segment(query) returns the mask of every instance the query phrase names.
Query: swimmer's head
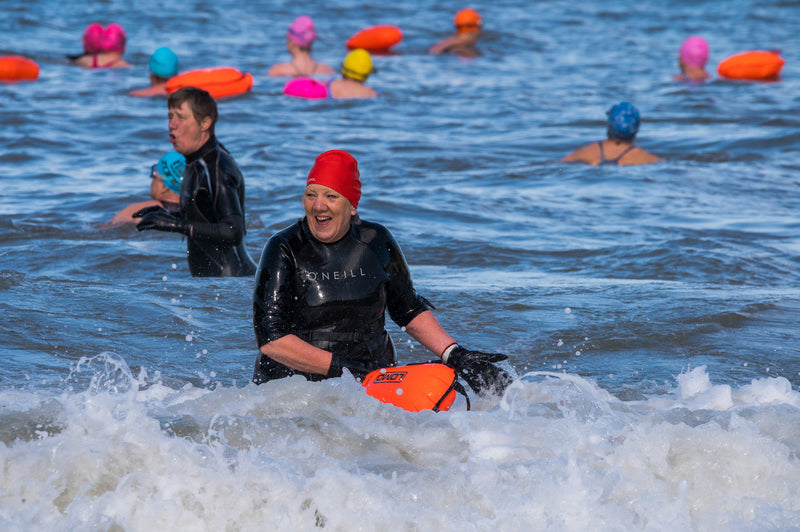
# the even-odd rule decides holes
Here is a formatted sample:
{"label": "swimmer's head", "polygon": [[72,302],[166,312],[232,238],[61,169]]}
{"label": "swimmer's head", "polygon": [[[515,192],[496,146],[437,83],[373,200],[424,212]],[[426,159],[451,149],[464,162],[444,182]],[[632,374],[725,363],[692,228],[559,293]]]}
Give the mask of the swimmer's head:
{"label": "swimmer's head", "polygon": [[356,161],[348,152],[340,150],[331,150],[323,153],[317,157],[313,166],[308,175],[306,186],[317,184],[330,188],[345,197],[351,204],[353,208],[357,208],[361,194],[361,188],[360,173]]}
{"label": "swimmer's head", "polygon": [[640,122],[640,118],[638,110],[631,104],[627,102],[621,102],[611,108],[608,112],[608,138],[625,141],[632,141],[637,134]]}
{"label": "swimmer's head", "polygon": [[102,25],[98,23],[91,23],[85,30],[83,36],[83,48],[85,53],[94,55],[100,53],[102,50],[102,44],[104,29]]}
{"label": "swimmer's head", "polygon": [[344,77],[358,81],[363,82],[374,72],[372,60],[370,54],[364,49],[359,48],[349,52],[342,63],[341,72]]}
{"label": "swimmer's head", "polygon": [[151,174],[151,178],[160,177],[165,186],[172,191],[179,194],[184,170],[186,162],[185,157],[178,152],[172,151],[164,155],[152,169]]}
{"label": "swimmer's head", "polygon": [[172,50],[166,47],[160,47],[152,54],[149,60],[149,69],[154,75],[163,78],[170,78],[174,76],[178,73],[178,57]]}
{"label": "swimmer's head", "polygon": [[216,102],[212,96],[205,90],[191,86],[187,86],[179,89],[174,92],[170,93],[167,99],[167,106],[168,110],[179,109],[186,102],[195,120],[198,124],[202,124],[206,117],[212,121],[208,132],[211,136],[215,136],[215,125],[218,119],[218,110]]}
{"label": "swimmer's head", "polygon": [[289,26],[287,33],[287,38],[295,44],[303,48],[310,48],[313,42],[316,37],[316,33],[313,21],[311,17],[303,15],[296,18],[293,23]]}
{"label": "swimmer's head", "polygon": [[481,29],[482,25],[482,19],[479,13],[475,10],[471,8],[466,8],[458,11],[454,18],[454,24],[458,34],[469,33]]}
{"label": "swimmer's head", "polygon": [[698,68],[704,68],[709,57],[709,46],[705,39],[701,37],[693,35],[686,39],[682,44],[679,51],[679,58],[687,66]]}
{"label": "swimmer's head", "polygon": [[102,41],[102,51],[114,53],[124,53],[126,42],[126,34],[123,28],[118,24],[112,22],[105,30]]}

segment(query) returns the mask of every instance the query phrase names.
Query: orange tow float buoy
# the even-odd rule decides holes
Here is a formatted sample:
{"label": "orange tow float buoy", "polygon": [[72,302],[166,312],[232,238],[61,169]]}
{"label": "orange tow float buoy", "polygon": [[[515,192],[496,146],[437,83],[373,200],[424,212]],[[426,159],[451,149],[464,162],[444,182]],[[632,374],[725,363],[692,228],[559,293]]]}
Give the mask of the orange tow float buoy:
{"label": "orange tow float buoy", "polygon": [[39,75],[39,67],[37,63],[22,56],[10,55],[8,56],[0,56],[0,81],[8,82],[23,81],[29,81],[36,80]]}
{"label": "orange tow float buoy", "polygon": [[[362,382],[367,394],[378,399],[383,402],[393,404],[408,411],[415,412],[427,409],[438,411],[447,411],[455,401],[457,391],[467,397],[455,374],[453,369],[441,363],[430,363],[416,364],[378,369],[367,374]],[[469,410],[469,402],[467,398],[467,407]]]}
{"label": "orange tow float buoy", "polygon": [[402,40],[402,32],[399,27],[391,25],[377,25],[362,30],[353,35],[346,42],[347,49],[353,49],[362,48],[371,52],[385,52],[397,44]]}
{"label": "orange tow float buoy", "polygon": [[785,62],[776,51],[747,51],[729,57],[720,62],[717,69],[718,75],[725,78],[732,79],[752,80],[756,81],[761,80],[772,80],[778,77]]}
{"label": "orange tow float buoy", "polygon": [[233,96],[245,93],[251,89],[254,81],[253,76],[249,73],[244,73],[232,67],[213,67],[188,71],[169,79],[166,84],[166,90],[170,94],[183,87],[192,86],[206,90],[215,99],[229,96]]}

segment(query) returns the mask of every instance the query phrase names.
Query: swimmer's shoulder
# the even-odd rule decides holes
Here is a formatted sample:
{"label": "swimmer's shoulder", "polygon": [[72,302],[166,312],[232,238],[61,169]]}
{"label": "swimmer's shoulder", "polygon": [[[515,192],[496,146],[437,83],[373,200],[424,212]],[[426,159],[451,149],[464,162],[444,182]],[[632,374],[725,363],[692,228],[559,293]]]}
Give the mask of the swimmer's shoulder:
{"label": "swimmer's shoulder", "polygon": [[267,75],[271,77],[286,77],[295,75],[295,70],[294,66],[290,63],[279,63],[274,65],[268,70]]}
{"label": "swimmer's shoulder", "polygon": [[563,158],[561,162],[578,162],[593,165],[598,165],[601,159],[600,146],[599,142],[594,142],[577,149]]}
{"label": "swimmer's shoulder", "polygon": [[640,147],[636,146],[634,149],[624,155],[617,163],[620,166],[630,165],[647,164],[662,162],[664,159],[651,153]]}

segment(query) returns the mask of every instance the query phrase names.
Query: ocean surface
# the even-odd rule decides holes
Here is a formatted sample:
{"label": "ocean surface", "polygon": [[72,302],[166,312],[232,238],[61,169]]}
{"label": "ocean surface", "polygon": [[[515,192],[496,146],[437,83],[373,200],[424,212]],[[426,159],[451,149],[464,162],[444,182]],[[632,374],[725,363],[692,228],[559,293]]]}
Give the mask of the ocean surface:
{"label": "ocean surface", "polygon": [[[0,53],[30,56],[42,67],[37,82],[0,85],[0,530],[196,531],[305,530],[800,531],[800,61],[797,35],[800,1],[721,0],[661,2],[475,1],[486,26],[477,59],[426,55],[427,47],[450,33],[459,2],[270,1],[2,1]],[[230,149],[246,176],[247,247],[256,261],[268,237],[302,216],[300,196],[315,156],[328,149],[347,149],[358,159],[363,181],[361,217],[386,225],[401,244],[418,291],[431,300],[444,327],[466,347],[506,353],[516,381],[503,397],[459,399],[449,412],[410,413],[368,397],[351,376],[319,383],[290,378],[258,387],[250,383],[257,348],[251,323],[252,279],[193,279],[185,261],[185,244],[178,235],[100,226],[128,204],[149,199],[149,168],[169,149],[165,98],[133,99],[127,92],[147,85],[148,57],[160,45],[178,53],[182,69],[232,65],[256,76],[251,93],[219,102],[218,138]],[[398,24],[405,36],[392,55],[374,57],[378,71],[367,82],[381,94],[372,101],[311,101],[284,97],[282,80],[264,75],[271,64],[288,59],[284,46],[285,27],[301,13],[313,16],[319,33],[313,56],[338,67],[347,37],[372,24]],[[726,56],[751,49],[782,49],[786,64],[777,83],[712,81],[697,86],[675,82],[678,46],[690,34],[702,34],[711,44],[710,72]],[[633,102],[643,115],[637,144],[665,159],[663,163],[631,167],[566,165],[559,159],[582,145],[605,138],[605,111],[622,100]],[[87,71],[67,65],[65,54],[80,53],[83,28],[93,21],[121,23],[128,33],[128,70]],[[400,362],[425,361],[431,355],[391,324]]]}

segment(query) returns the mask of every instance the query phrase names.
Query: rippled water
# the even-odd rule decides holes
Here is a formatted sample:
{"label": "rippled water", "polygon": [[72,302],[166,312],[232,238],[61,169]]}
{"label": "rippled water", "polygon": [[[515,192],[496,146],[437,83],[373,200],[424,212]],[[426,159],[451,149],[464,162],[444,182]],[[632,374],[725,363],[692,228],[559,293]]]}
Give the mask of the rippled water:
{"label": "rippled water", "polygon": [[[800,406],[797,331],[800,312],[798,193],[800,161],[800,70],[795,43],[800,2],[529,2],[518,0],[474,4],[486,21],[480,58],[430,57],[426,47],[447,34],[458,3],[435,6],[419,0],[385,6],[358,2],[191,2],[180,5],[110,1],[84,6],[10,0],[2,5],[0,54],[26,54],[42,67],[38,82],[0,86],[0,304],[3,363],[0,372],[0,524],[9,529],[200,530],[302,529],[369,530],[487,529],[606,530],[788,530],[800,519]],[[130,202],[147,200],[149,167],[168,149],[165,100],[130,98],[126,92],[147,84],[147,57],[162,44],[176,50],[183,69],[227,64],[253,73],[257,83],[248,95],[221,101],[217,133],[246,174],[248,248],[255,259],[269,236],[302,216],[299,195],[315,155],[339,147],[356,155],[364,182],[361,216],[388,226],[402,245],[418,289],[436,304],[438,318],[462,344],[507,353],[520,380],[502,400],[477,401],[471,413],[460,403],[449,413],[410,414],[372,400],[350,379],[313,384],[294,379],[258,387],[249,385],[256,349],[251,320],[249,279],[192,279],[177,235],[97,228]],[[283,81],[264,76],[270,64],[286,59],[283,36],[287,23],[301,13],[313,15],[320,33],[313,55],[338,66],[347,37],[369,24],[396,23],[405,33],[395,55],[374,57],[378,72],[368,80],[382,95],[373,101],[306,101],[282,96]],[[677,46],[691,32],[706,36],[711,46],[710,66],[741,50],[782,48],[787,63],[777,83],[675,83]],[[635,103],[644,118],[636,143],[666,160],[656,165],[596,168],[559,162],[567,152],[604,136],[605,110],[622,99]],[[95,20],[121,23],[128,31],[130,70],[88,72],[67,65],[63,54],[79,52],[83,27]],[[423,361],[429,355],[393,328],[401,361]]]}

